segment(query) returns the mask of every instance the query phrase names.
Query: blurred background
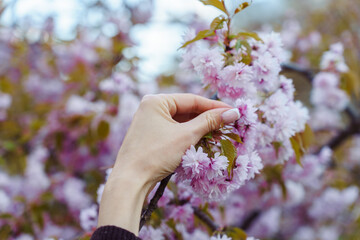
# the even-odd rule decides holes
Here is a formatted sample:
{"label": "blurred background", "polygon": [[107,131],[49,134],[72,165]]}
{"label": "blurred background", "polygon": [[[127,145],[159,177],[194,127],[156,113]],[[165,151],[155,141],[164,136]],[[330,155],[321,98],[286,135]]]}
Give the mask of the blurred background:
{"label": "blurred background", "polygon": [[[67,239],[81,238],[88,239],[96,224],[96,217],[98,197],[106,177],[106,172],[112,165],[135,110],[144,94],[163,92],[189,92],[206,95],[198,78],[179,69],[183,40],[190,27],[197,31],[208,28],[213,18],[222,13],[216,9],[194,0],[2,0],[0,6],[0,239],[44,239],[48,237]],[[249,31],[280,31],[291,62],[311,71],[318,71],[322,54],[334,43],[341,41],[344,45],[346,62],[351,70],[342,83],[342,87],[351,97],[355,108],[359,109],[360,77],[360,2],[356,0],[253,0],[253,5],[236,16],[233,22],[234,28]],[[293,78],[297,89],[296,96],[311,108],[309,99],[311,84],[302,73],[290,71],[285,74]],[[357,183],[360,168],[351,166],[351,174],[344,168],[333,174],[338,178],[331,178],[331,184],[342,187]],[[344,130],[351,119],[351,115],[340,115],[341,124],[333,129],[320,131],[315,146],[321,146],[339,131]],[[355,141],[350,133],[335,152],[335,163],[341,163]],[[351,236],[358,236],[359,226],[352,222],[348,227]],[[234,9],[243,1],[226,0],[227,9]],[[353,159],[358,160],[359,152],[354,151]]]}
{"label": "blurred background", "polygon": [[[141,58],[140,69],[143,79],[150,80],[163,72],[170,71],[174,66],[170,64],[169,59],[173,59],[179,55],[178,49],[182,42],[182,38],[190,23],[196,18],[206,26],[210,23],[212,19],[221,14],[220,10],[210,7],[204,7],[201,2],[193,0],[155,0],[150,3],[139,0],[126,1],[106,0],[102,1],[90,0],[37,0],[33,1],[19,0],[4,0],[5,9],[0,20],[2,25],[26,29],[26,36],[34,41],[39,38],[41,30],[47,19],[51,18],[54,25],[54,35],[60,40],[68,41],[76,38],[76,29],[81,26],[91,28],[92,39],[101,34],[110,37],[116,35],[117,31],[115,26],[107,22],[108,11],[112,12],[116,18],[125,20],[129,16],[121,11],[124,2],[130,6],[140,6],[139,11],[144,13],[151,10],[151,16],[146,23],[131,28],[127,33],[136,44],[136,54]],[[282,18],[301,7],[307,11],[325,8],[330,1],[322,0],[315,1],[277,0],[253,0],[253,7],[237,17],[236,24],[238,28],[246,28],[250,26],[266,24],[272,25],[281,22]],[[226,3],[229,9],[234,9],[243,1],[239,0],[227,0]]]}

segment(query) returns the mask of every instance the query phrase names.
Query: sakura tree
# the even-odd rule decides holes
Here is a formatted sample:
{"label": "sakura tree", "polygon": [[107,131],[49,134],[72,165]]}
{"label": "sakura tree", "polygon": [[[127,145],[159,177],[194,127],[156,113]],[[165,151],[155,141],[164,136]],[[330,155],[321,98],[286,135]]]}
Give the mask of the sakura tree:
{"label": "sakura tree", "polygon": [[[255,7],[249,2],[241,2],[233,9],[221,0],[201,0],[205,8],[215,7],[221,13],[207,28],[197,21],[187,22],[188,30],[179,46],[182,56],[175,73],[160,76],[150,84],[138,81],[138,57],[133,52],[134,43],[128,34],[135,25],[146,24],[151,15],[152,1],[142,1],[138,6],[122,0],[117,10],[111,8],[105,0],[87,7],[96,7],[106,16],[105,23],[115,27],[116,32],[112,37],[106,36],[95,26],[79,25],[76,38],[69,42],[58,40],[53,30],[53,20],[49,18],[33,38],[27,28],[1,26],[0,111],[0,239],[89,239],[96,227],[98,206],[105,182],[132,117],[143,95],[162,92],[191,92],[223,101],[238,109],[239,120],[205,136],[199,143],[185,152],[181,164],[174,174],[161,181],[148,196],[149,203],[144,207],[140,235],[142,239],[327,239],[356,239],[359,233],[359,164],[360,158],[359,73],[359,37],[352,26],[327,13],[336,12],[350,23],[359,21],[360,5],[354,0],[343,3],[331,0],[325,11],[316,10],[303,17],[302,13],[291,13],[275,31],[266,26],[244,30],[235,29],[235,16]],[[309,20],[301,24],[295,17]],[[351,9],[350,14],[344,14],[345,9]]]}

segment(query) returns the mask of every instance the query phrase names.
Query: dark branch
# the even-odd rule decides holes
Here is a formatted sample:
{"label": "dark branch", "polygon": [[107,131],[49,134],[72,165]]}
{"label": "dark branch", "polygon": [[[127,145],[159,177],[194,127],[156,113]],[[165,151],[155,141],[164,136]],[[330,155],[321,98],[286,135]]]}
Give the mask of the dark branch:
{"label": "dark branch", "polygon": [[312,82],[313,79],[315,74],[314,75],[314,71],[308,69],[302,68],[295,64],[291,63],[285,63],[281,65],[282,71],[295,72],[300,74],[307,78],[310,81],[308,82]]}
{"label": "dark branch", "polygon": [[316,153],[314,154],[318,154],[321,150],[322,148],[327,146],[333,150],[334,150],[338,147],[346,140],[350,137],[357,133],[360,133],[360,117],[356,117],[356,118],[351,119],[351,121],[347,128],[341,131],[337,136],[333,138],[328,142],[318,149]]}
{"label": "dark branch", "polygon": [[146,222],[147,221],[149,220],[152,213],[157,207],[157,204],[159,200],[163,195],[165,189],[170,179],[173,174],[170,174],[170,175],[163,179],[160,184],[154,196],[151,200],[149,204],[145,210],[143,211],[140,222],[140,226],[139,229],[141,229]]}
{"label": "dark branch", "polygon": [[[194,211],[194,215],[195,215],[209,227],[213,231],[219,229],[219,226],[215,223],[214,222],[209,216],[200,209],[197,207],[192,207]],[[171,201],[170,204],[175,204],[179,206],[181,206],[189,203],[189,202],[188,198],[187,200],[183,200]]]}
{"label": "dark branch", "polygon": [[261,215],[261,211],[259,210],[253,210],[253,211],[249,213],[249,214],[245,219],[240,226],[241,229],[245,231],[250,229],[251,226],[256,219]]}
{"label": "dark branch", "polygon": [[219,226],[215,223],[214,222],[210,217],[198,208],[197,207],[193,207],[194,213],[197,217],[205,223],[213,232],[219,229]]}
{"label": "dark branch", "polygon": [[[346,113],[350,120],[350,122],[347,128],[339,133],[337,136],[332,139],[327,143],[325,145],[318,149],[315,154],[319,153],[321,151],[322,147],[328,146],[330,148],[334,150],[335,149],[339,146],[347,139],[354,134],[359,132],[360,124],[360,118],[359,114],[356,109],[353,105],[349,104],[344,111]],[[299,73],[307,78],[309,82],[312,82],[314,77],[314,73],[312,70],[306,69],[300,67],[295,64],[282,64],[282,70],[286,72],[287,71]]]}

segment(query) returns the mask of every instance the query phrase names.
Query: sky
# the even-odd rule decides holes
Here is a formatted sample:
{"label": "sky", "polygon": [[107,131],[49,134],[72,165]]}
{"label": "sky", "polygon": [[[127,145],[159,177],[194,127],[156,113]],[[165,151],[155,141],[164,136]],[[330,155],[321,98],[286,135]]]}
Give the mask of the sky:
{"label": "sky", "polygon": [[[212,19],[221,14],[219,10],[210,6],[205,6],[200,2],[196,0],[154,0],[155,5],[152,18],[150,24],[139,26],[131,31],[131,37],[138,43],[137,54],[143,59],[140,63],[140,67],[142,74],[142,80],[150,80],[160,73],[172,67],[169,63],[168,59],[173,59],[181,53],[178,50],[182,42],[182,37],[187,30],[181,25],[168,24],[172,16],[185,16],[188,12],[196,12],[205,22],[210,23]],[[55,16],[55,31],[59,37],[65,40],[71,40],[74,36],[74,28],[79,20],[77,16],[83,16],[85,10],[81,1],[88,3],[94,2],[96,0],[4,0],[4,3],[10,5],[0,21],[4,24],[10,25],[17,21],[18,18],[22,19],[27,16],[31,18],[31,22],[40,24],[49,15]],[[284,0],[253,0],[253,5],[251,8],[255,9],[262,14],[249,14],[240,21],[247,22],[244,20],[257,21],[261,15],[264,22],[267,16],[272,16],[277,15],[276,11],[280,10]],[[240,0],[226,0],[227,7],[233,8],[243,1]],[[105,0],[115,7],[120,0]],[[87,21],[96,21],[98,16],[95,14]],[[136,4],[140,0],[130,0],[131,3]]]}

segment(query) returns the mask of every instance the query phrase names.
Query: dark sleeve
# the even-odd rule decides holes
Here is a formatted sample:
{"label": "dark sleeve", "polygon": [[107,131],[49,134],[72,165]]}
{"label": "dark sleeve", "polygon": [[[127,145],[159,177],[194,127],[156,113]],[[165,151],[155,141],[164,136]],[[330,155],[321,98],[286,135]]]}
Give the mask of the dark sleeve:
{"label": "dark sleeve", "polygon": [[113,226],[103,226],[97,229],[96,229],[92,236],[90,240],[141,240],[140,238],[136,237],[136,235],[126,230],[119,227]]}

